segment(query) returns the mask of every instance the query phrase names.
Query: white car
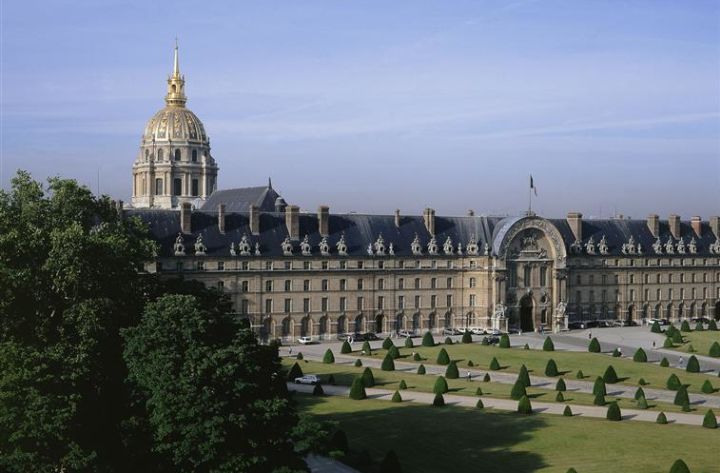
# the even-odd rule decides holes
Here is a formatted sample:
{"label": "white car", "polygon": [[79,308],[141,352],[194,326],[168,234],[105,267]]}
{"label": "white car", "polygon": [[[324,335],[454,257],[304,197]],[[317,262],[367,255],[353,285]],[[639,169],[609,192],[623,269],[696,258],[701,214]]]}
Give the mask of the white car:
{"label": "white car", "polygon": [[414,337],[414,335],[412,332],[405,330],[401,330],[403,331],[399,331],[398,334],[401,337]]}
{"label": "white car", "polygon": [[306,345],[314,343],[311,337],[310,337],[304,336],[306,337],[301,337],[297,339],[298,343],[303,344],[301,345]]}
{"label": "white car", "polygon": [[477,335],[483,335],[486,333],[485,329],[481,328],[476,328],[476,327],[470,329],[471,333]]}
{"label": "white car", "polygon": [[295,384],[308,384],[312,385],[317,384],[321,381],[320,380],[317,375],[303,375],[305,376],[295,378],[294,380]]}

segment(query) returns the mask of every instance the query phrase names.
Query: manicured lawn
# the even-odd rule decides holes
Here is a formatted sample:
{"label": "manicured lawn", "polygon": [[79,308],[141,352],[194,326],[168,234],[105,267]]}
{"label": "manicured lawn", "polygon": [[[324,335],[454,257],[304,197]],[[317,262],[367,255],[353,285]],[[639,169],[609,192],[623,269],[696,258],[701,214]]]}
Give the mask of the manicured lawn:
{"label": "manicured lawn", "polygon": [[[720,443],[720,431],[682,425],[659,425],[642,422],[614,422],[598,419],[544,415],[522,416],[485,410],[476,410],[454,406],[436,408],[408,403],[400,404],[375,400],[354,401],[344,398],[297,395],[301,410],[325,420],[338,421],[338,427],[346,431],[351,451],[367,450],[372,458],[378,462],[390,448],[395,451],[405,472],[443,472],[528,473],[533,472],[564,473],[572,466],[580,473],[606,473],[610,471],[634,473],[666,473],[677,458],[684,459],[693,473],[720,473],[720,460],[716,446]],[[357,467],[363,471],[371,471],[366,467]]]}
{"label": "manicured lawn", "polygon": [[692,345],[698,355],[708,356],[709,350],[713,342],[716,342],[720,343],[720,331],[695,331],[691,332],[682,332],[682,336],[687,341],[681,345],[677,345],[673,348],[678,351],[689,352],[690,345]]}
{"label": "manicured lawn", "polygon": [[[689,392],[700,393],[702,384],[708,378],[714,383],[718,381],[717,377],[699,373],[689,373],[682,369],[664,368],[652,363],[637,363],[632,361],[632,353],[626,353],[624,358],[614,358],[606,354],[563,351],[546,352],[541,350],[525,350],[521,348],[505,349],[493,346],[484,346],[478,343],[466,344],[457,343],[452,345],[439,345],[431,347],[400,348],[401,361],[413,362],[411,352],[416,352],[425,359],[424,364],[435,364],[440,348],[445,348],[451,359],[458,361],[458,367],[462,369],[467,366],[467,361],[472,360],[477,370],[487,370],[492,358],[496,357],[504,371],[516,373],[524,363],[532,375],[543,376],[547,362],[551,358],[555,360],[560,372],[566,372],[566,377],[572,377],[581,369],[587,380],[592,381],[598,376],[602,376],[608,366],[612,365],[620,378],[622,384],[637,386],[640,378],[645,378],[651,388],[665,389],[666,382],[671,373],[675,373],[683,383],[689,385]],[[385,350],[378,350],[374,356],[383,359]]]}
{"label": "manicured lawn", "polygon": [[[431,392],[437,376],[431,375],[418,375],[413,372],[401,371],[383,371],[378,368],[371,368],[378,388],[389,390],[397,390],[401,380],[405,380],[409,391]],[[335,384],[349,386],[354,378],[362,373],[364,369],[345,364],[327,364],[305,360],[300,363],[304,373],[320,375],[322,382],[326,383],[330,373],[335,379]],[[509,399],[512,385],[492,382],[485,382],[475,377],[470,383],[465,379],[447,379],[451,394],[474,396],[478,387],[482,388],[483,396],[496,398]],[[553,385],[543,389],[531,387],[526,391],[531,399],[544,402],[555,402],[556,392]],[[593,405],[594,396],[590,394],[567,391],[563,393],[566,403],[582,405]],[[670,412],[680,412],[681,408],[672,404],[662,403],[648,400],[650,410]],[[610,402],[616,400],[622,409],[637,409],[636,402],[632,399],[606,396],[606,401]],[[282,363],[287,367],[291,366],[294,360],[285,358]]]}

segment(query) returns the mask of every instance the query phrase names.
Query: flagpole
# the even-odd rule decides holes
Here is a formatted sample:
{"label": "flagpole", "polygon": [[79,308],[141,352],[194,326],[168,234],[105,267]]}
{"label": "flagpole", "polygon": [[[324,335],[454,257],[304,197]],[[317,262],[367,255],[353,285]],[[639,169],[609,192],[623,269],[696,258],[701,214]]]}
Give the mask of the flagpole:
{"label": "flagpole", "polygon": [[528,191],[529,201],[529,205],[528,214],[532,214],[532,177],[530,174],[530,185]]}

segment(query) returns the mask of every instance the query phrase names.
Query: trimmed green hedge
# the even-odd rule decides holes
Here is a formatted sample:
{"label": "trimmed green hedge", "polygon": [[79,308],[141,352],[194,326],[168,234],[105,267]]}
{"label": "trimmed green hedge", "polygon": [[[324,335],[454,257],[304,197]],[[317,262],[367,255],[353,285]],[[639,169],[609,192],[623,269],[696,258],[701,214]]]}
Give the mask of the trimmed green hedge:
{"label": "trimmed green hedge", "polygon": [[520,400],[522,397],[527,395],[526,387],[522,379],[518,377],[511,390],[510,397],[514,400]]}
{"label": "trimmed green hedge", "polygon": [[561,392],[565,391],[567,390],[566,385],[563,379],[564,378],[559,378],[556,384],[555,390]]}
{"label": "trimmed green hedge", "polygon": [[674,348],[674,344],[672,338],[668,337],[666,337],[663,344],[663,348],[670,349]]}
{"label": "trimmed green hedge", "polygon": [[405,390],[407,389],[407,385],[405,381],[406,380],[401,380],[399,384],[399,390]]}
{"label": "trimmed green hedge", "polygon": [[669,362],[666,357],[663,357],[659,364],[662,367],[669,367]]}
{"label": "trimmed green hedge", "polygon": [[573,415],[571,408],[569,405],[566,405],[564,410],[563,412],[563,416],[570,417],[574,416]]}
{"label": "trimmed green hedge", "polygon": [[687,320],[683,320],[685,321],[682,321],[680,331],[683,332],[691,332],[691,329],[688,321]]}
{"label": "trimmed green hedge", "polygon": [[437,364],[444,365],[448,365],[450,362],[450,358],[445,348],[441,348],[439,352],[436,360]]}
{"label": "trimmed green hedge", "polygon": [[527,396],[523,396],[518,402],[517,413],[525,415],[529,415],[533,413],[531,404],[530,400]]}
{"label": "trimmed green hedge", "polygon": [[346,354],[351,353],[352,350],[351,347],[350,343],[346,340],[345,340],[342,345],[341,348],[341,352],[342,354]]}
{"label": "trimmed green hedge", "polygon": [[530,387],[531,383],[528,371],[526,366],[523,363],[520,368],[518,376],[518,379],[522,379],[526,387]]}
{"label": "trimmed green hedge", "polygon": [[622,416],[620,408],[617,402],[613,402],[609,405],[606,416],[607,420],[612,421],[622,421]]}
{"label": "trimmed green hedge", "polygon": [[329,349],[328,348],[324,355],[323,359],[323,363],[328,364],[332,364],[336,361],[335,360],[333,352]]}
{"label": "trimmed green hedge", "polygon": [[545,340],[543,344],[543,351],[554,351],[554,344],[551,338],[548,335]]}
{"label": "trimmed green hedge", "polygon": [[390,337],[386,337],[383,342],[382,344],[382,348],[386,350],[389,350],[394,344]]}
{"label": "trimmed green hedge", "polygon": [[433,393],[438,394],[442,394],[447,393],[449,389],[448,386],[446,379],[442,376],[438,376],[436,380],[435,381],[433,388]]}
{"label": "trimmed green hedge", "polygon": [[447,367],[445,375],[447,379],[456,379],[459,377],[459,373],[456,362],[455,361],[451,361],[449,365]]}
{"label": "trimmed green hedge", "polygon": [[658,321],[654,321],[651,327],[651,332],[656,333],[662,333],[662,330]]}
{"label": "trimmed green hedge", "polygon": [[562,392],[557,392],[555,400],[557,402],[565,402],[565,400]]}
{"label": "trimmed green hedge", "polygon": [[641,363],[646,363],[647,361],[647,355],[643,349],[642,348],[638,348],[633,356],[633,361]]}
{"label": "trimmed green hedge", "polygon": [[420,375],[425,375],[426,373],[426,369],[423,364],[420,364],[417,370],[417,374]]}
{"label": "trimmed green hedge", "polygon": [[640,409],[645,410],[649,408],[646,398],[643,396],[637,400],[637,407]]}
{"label": "trimmed green hedge", "polygon": [[708,325],[708,330],[713,331],[717,331],[718,329],[718,327],[716,321],[713,319],[712,318]]}
{"label": "trimmed green hedge", "polygon": [[680,380],[676,374],[672,373],[666,382],[666,385],[667,389],[671,390],[676,391],[682,386],[682,384]]}
{"label": "trimmed green hedge", "polygon": [[545,375],[549,377],[554,377],[559,375],[559,374],[556,362],[552,359],[550,359],[547,363],[545,369]]}
{"label": "trimmed green hedge", "polygon": [[452,338],[448,337],[446,337],[444,341],[444,344],[449,345],[453,345],[453,342]]}
{"label": "trimmed green hedge", "polygon": [[668,422],[667,418],[664,412],[660,412],[657,417],[656,420],[656,422],[657,424],[666,425]]}
{"label": "trimmed green hedge", "polygon": [[614,369],[612,365],[609,365],[606,370],[603,376],[603,380],[607,383],[613,384],[618,383],[619,380],[617,374]]}
{"label": "trimmed green hedge", "polygon": [[712,394],[716,391],[715,390],[713,386],[709,380],[705,380],[701,388],[701,391],[706,394]]}
{"label": "trimmed green hedge", "polygon": [[362,366],[362,361],[360,359],[356,359],[355,363],[354,364],[355,367],[362,367],[363,365]]}
{"label": "trimmed green hedge", "polygon": [[431,333],[432,332],[427,331],[423,336],[421,344],[425,347],[432,347],[435,345],[433,337]]}
{"label": "trimmed green hedge", "polygon": [[367,396],[365,390],[364,381],[360,377],[356,377],[353,381],[351,387],[349,395],[350,399],[357,400],[364,400]]}
{"label": "trimmed green hedge", "polygon": [[499,341],[499,348],[510,348],[510,339],[508,334],[502,334]]}
{"label": "trimmed green hedge", "polygon": [[706,428],[715,429],[718,427],[716,416],[712,410],[708,409],[704,416],[702,426]]}
{"label": "trimmed green hedge", "polygon": [[463,343],[467,344],[472,343],[472,336],[470,331],[465,331],[462,336],[461,341]]}
{"label": "trimmed green hedge", "polygon": [[393,345],[388,350],[387,354],[393,358],[394,359],[396,359],[400,357],[400,353],[398,348],[397,347]]}
{"label": "trimmed green hedge", "polygon": [[391,399],[391,402],[395,402],[397,403],[402,402],[402,398],[399,392],[399,391],[396,390],[393,395]]}
{"label": "trimmed green hedge", "polygon": [[588,346],[588,351],[592,353],[600,353],[601,351],[601,347],[599,342],[597,338],[593,337]]}
{"label": "trimmed green hedge", "polygon": [[325,394],[323,389],[320,383],[319,383],[315,385],[313,389],[312,395],[317,396],[322,396]]}
{"label": "trimmed green hedge", "polygon": [[638,401],[641,397],[645,397],[645,394],[643,389],[641,388],[643,387],[638,387],[634,395],[634,399]]}
{"label": "trimmed green hedge", "polygon": [[593,403],[594,405],[599,406],[604,406],[606,403],[604,395],[601,393],[597,393],[594,398]]}
{"label": "trimmed green hedge", "polygon": [[700,366],[698,361],[695,355],[691,355],[687,362],[686,371],[688,372],[695,373],[699,373],[700,371]]}
{"label": "trimmed green hedge", "polygon": [[498,361],[497,358],[493,357],[490,363],[489,368],[489,369],[494,371],[500,369],[500,366]]}
{"label": "trimmed green hedge", "polygon": [[366,367],[363,371],[361,378],[364,386],[370,388],[368,387],[372,387],[375,385],[375,381],[374,376],[370,368]]}
{"label": "trimmed green hedge", "polygon": [[371,355],[372,353],[372,349],[370,344],[367,340],[363,343],[362,347],[362,351],[365,352],[366,355]]}
{"label": "trimmed green hedge", "polygon": [[404,344],[405,348],[414,348],[414,343],[411,337],[406,337],[405,342]]}
{"label": "trimmed green hedge", "polygon": [[436,394],[433,400],[432,406],[435,407],[441,407],[445,406],[445,403],[444,398],[442,394]]}
{"label": "trimmed green hedge", "polygon": [[297,362],[295,362],[292,366],[288,373],[287,378],[288,380],[292,381],[296,378],[301,377],[303,376],[303,372],[301,368]]}
{"label": "trimmed green hedge", "polygon": [[709,356],[714,357],[720,357],[720,344],[716,340],[711,346],[709,350]]}
{"label": "trimmed green hedge", "polygon": [[678,459],[672,465],[669,473],[691,473],[688,466],[687,466],[683,460],[679,459]]}
{"label": "trimmed green hedge", "polygon": [[394,371],[395,369],[394,360],[389,351],[384,358],[381,365],[381,370],[386,371]]}
{"label": "trimmed green hedge", "polygon": [[607,391],[605,382],[602,377],[597,377],[594,383],[593,390],[593,394],[595,395],[599,394],[604,395],[602,396],[607,395]]}
{"label": "trimmed green hedge", "polygon": [[481,409],[485,408],[484,407],[484,404],[482,400],[480,399],[479,398],[476,404],[476,408]]}
{"label": "trimmed green hedge", "polygon": [[578,370],[578,372],[576,374],[576,378],[579,379],[584,379],[585,376],[582,370]]}
{"label": "trimmed green hedge", "polygon": [[673,403],[678,406],[682,406],[689,405],[689,398],[686,386],[681,386],[677,391]]}

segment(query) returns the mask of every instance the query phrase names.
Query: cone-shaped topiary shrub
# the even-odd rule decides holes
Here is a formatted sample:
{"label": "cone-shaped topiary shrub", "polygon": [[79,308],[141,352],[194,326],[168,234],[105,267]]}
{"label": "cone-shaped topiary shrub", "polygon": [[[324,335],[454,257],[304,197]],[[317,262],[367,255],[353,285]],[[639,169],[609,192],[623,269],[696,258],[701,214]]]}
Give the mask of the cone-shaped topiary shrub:
{"label": "cone-shaped topiary shrub", "polygon": [[613,384],[618,382],[618,377],[612,365],[609,365],[606,370],[603,376],[603,380],[607,383]]}
{"label": "cone-shaped topiary shrub", "polygon": [[645,397],[645,394],[643,389],[641,388],[643,387],[638,387],[634,395],[634,399],[638,401],[641,397]]}
{"label": "cone-shaped topiary shrub", "polygon": [[346,339],[342,344],[341,348],[341,352],[342,354],[346,354],[351,353],[352,350],[350,344]]}
{"label": "cone-shaped topiary shrub", "polygon": [[644,386],[648,384],[645,379],[641,377],[638,381],[638,383],[640,386]]}
{"label": "cone-shaped topiary shrub", "polygon": [[695,353],[696,351],[696,350],[692,344],[689,344],[687,349],[689,353]]}
{"label": "cone-shaped topiary shrub", "polygon": [[682,321],[680,331],[683,332],[691,332],[691,329],[688,321],[687,320],[683,320],[685,321]]}
{"label": "cone-shaped topiary shrub", "polygon": [[491,380],[490,375],[487,373],[486,372],[483,378],[483,382],[490,382]]}
{"label": "cone-shaped topiary shrub", "polygon": [[606,385],[602,377],[597,377],[594,383],[593,390],[593,394],[597,395],[598,394],[607,395]]}
{"label": "cone-shaped topiary shrub", "polygon": [[456,379],[459,377],[459,373],[456,362],[452,361],[447,367],[445,375],[447,379]]}
{"label": "cone-shaped topiary shrub", "polygon": [[667,418],[664,412],[660,412],[657,417],[656,419],[656,423],[659,424],[664,425],[668,423]]}
{"label": "cone-shaped topiary shrub", "polygon": [[332,351],[328,348],[324,355],[323,359],[323,363],[330,364],[334,363],[335,361],[334,355]]}
{"label": "cone-shaped topiary shrub", "polygon": [[288,373],[287,378],[288,380],[293,381],[297,378],[303,376],[303,372],[301,368],[297,362],[295,362],[292,366]]}
{"label": "cone-shaped topiary shrub", "polygon": [[434,340],[432,335],[431,332],[427,331],[423,336],[421,344],[425,347],[431,347],[435,345]]}
{"label": "cone-shaped topiary shrub", "polygon": [[600,406],[604,406],[606,403],[604,395],[601,393],[597,393],[594,398],[593,403],[595,405]]}
{"label": "cone-shaped topiary shrub", "polygon": [[576,378],[579,379],[584,379],[584,374],[582,370],[578,370],[577,375],[576,373]]}
{"label": "cone-shaped topiary shrub", "polygon": [[493,357],[490,363],[489,368],[491,370],[499,370],[500,368],[500,366],[498,360],[494,357]]}
{"label": "cone-shaped topiary shrub", "polygon": [[433,400],[432,406],[435,407],[441,407],[445,406],[445,403],[443,395],[438,393],[439,394],[436,394]]}
{"label": "cone-shaped topiary shrub", "polygon": [[566,405],[564,410],[563,412],[563,416],[570,417],[574,416],[573,415],[571,408],[569,405]]}
{"label": "cone-shaped topiary shrub", "polygon": [[715,392],[714,388],[709,380],[705,380],[701,388],[701,391],[706,394],[711,394]]}
{"label": "cone-shaped topiary shrub", "polygon": [[688,467],[683,460],[679,459],[674,462],[672,466],[671,465],[670,473],[690,473],[690,471]]}
{"label": "cone-shaped topiary shrub", "polygon": [[620,357],[621,355],[621,353],[618,348],[615,348],[612,353],[612,356],[615,357]]}
{"label": "cone-shaped topiary shrub", "polygon": [[522,379],[526,387],[530,387],[531,385],[529,374],[527,369],[525,365],[523,364],[519,370],[518,379]]}
{"label": "cone-shaped topiary shrub", "polygon": [[327,383],[331,385],[335,385],[335,379],[333,374],[330,374],[328,378]]}
{"label": "cone-shaped topiary shrub", "polygon": [[667,337],[671,337],[679,330],[672,324],[666,329],[665,333]]}
{"label": "cone-shaped topiary shrub", "polygon": [[469,367],[474,367],[474,364],[472,360],[468,360],[467,365]]}
{"label": "cone-shaped topiary shrub", "polygon": [[686,368],[687,373],[688,372],[695,373],[699,373],[700,371],[700,366],[698,361],[695,355],[692,355],[688,360]]}
{"label": "cone-shaped topiary shrub", "polygon": [[512,400],[518,400],[527,395],[526,388],[524,383],[522,379],[518,378],[512,388],[510,396]]}
{"label": "cone-shaped topiary shrub", "polygon": [[382,348],[386,350],[389,350],[394,344],[392,340],[388,337],[386,337],[383,342],[382,344]]}
{"label": "cone-shaped topiary shrub", "polygon": [[414,347],[414,343],[411,337],[406,337],[404,345],[407,348],[412,348]]}
{"label": "cone-shaped topiary shrub", "polygon": [[399,384],[399,390],[403,390],[407,389],[407,385],[405,381],[406,380],[401,380]]}
{"label": "cone-shaped topiary shrub", "polygon": [[476,404],[476,408],[481,409],[485,408],[484,407],[483,401],[480,399],[479,398]]}
{"label": "cone-shaped topiary shrub", "polygon": [[450,362],[450,358],[445,348],[441,348],[438,354],[436,361],[437,364],[444,365],[448,365]]}
{"label": "cone-shaped topiary shrub", "polygon": [[364,351],[366,355],[371,355],[372,353],[372,349],[370,344],[369,341],[366,340],[363,344],[362,349],[363,353]]}
{"label": "cone-shaped topiary shrub", "polygon": [[666,338],[663,344],[663,348],[670,349],[674,347],[674,345],[673,341],[671,337],[666,337]]}
{"label": "cone-shaped topiary shrub", "polygon": [[452,345],[453,343],[453,342],[452,338],[448,337],[446,337],[444,341],[444,344],[448,345]]}
{"label": "cone-shaped topiary shrub", "polygon": [[525,350],[529,350],[530,348],[528,344],[526,343],[523,348]]}
{"label": "cone-shaped topiary shrub", "polygon": [[556,363],[553,359],[549,359],[546,365],[545,371],[545,375],[549,377],[554,377],[559,375],[558,369]]}
{"label": "cone-shaped topiary shrub", "polygon": [[555,400],[557,402],[565,402],[565,400],[562,392],[557,392]]}
{"label": "cone-shaped topiary shrub", "polygon": [[669,367],[669,362],[666,357],[663,357],[659,364],[662,367]]}
{"label": "cone-shaped topiary shrub", "polygon": [[375,381],[374,376],[370,368],[366,367],[363,371],[361,378],[364,386],[370,388],[368,387],[372,387],[375,385]]}
{"label": "cone-shaped topiary shrub", "polygon": [[389,355],[394,359],[396,359],[400,357],[400,353],[398,348],[397,347],[393,345],[394,346],[391,346],[387,353]]}
{"label": "cone-shaped topiary shrub", "polygon": [[682,384],[677,376],[673,372],[669,377],[666,383],[666,385],[667,389],[677,391],[682,385]]}
{"label": "cone-shaped topiary shrub", "polygon": [[708,409],[704,416],[702,426],[706,428],[715,429],[718,427],[716,416],[712,410]]}
{"label": "cone-shaped topiary shrub", "polygon": [[483,395],[483,392],[481,387],[478,387],[476,390],[475,394],[479,396]]}
{"label": "cone-shaped topiary shrub", "polygon": [[413,356],[413,360],[416,361],[421,361],[421,357],[419,353],[415,352]]}
{"label": "cone-shaped topiary shrub", "polygon": [[559,392],[563,392],[567,390],[566,385],[563,379],[561,378],[557,381],[556,385],[555,390]]}
{"label": "cone-shaped topiary shrub", "polygon": [[634,354],[633,357],[633,361],[641,363],[643,363],[647,362],[647,356],[645,352],[642,348],[638,348]]}
{"label": "cone-shaped topiary shrub", "polygon": [[554,344],[551,338],[548,335],[545,340],[543,344],[543,351],[554,351]]}
{"label": "cone-shaped topiary shrub", "polygon": [[651,332],[656,333],[662,333],[662,330],[658,321],[654,321],[651,327]]}
{"label": "cone-shaped topiary shrub", "polygon": [[685,404],[689,405],[689,398],[688,394],[687,389],[685,386],[681,386],[676,393],[674,401],[674,404],[680,406],[687,405]]}
{"label": "cone-shaped topiary shrub", "polygon": [[601,351],[601,347],[599,342],[597,338],[593,337],[588,346],[588,351],[592,353],[600,353]]}
{"label": "cone-shaped topiary shrub", "polygon": [[717,331],[718,329],[716,321],[713,319],[709,322],[708,326],[708,330],[713,331]]}
{"label": "cone-shaped topiary shrub", "polygon": [[354,361],[354,366],[357,367],[362,367],[362,361],[360,359],[356,359],[355,363]]}
{"label": "cone-shaped topiary shrub", "polygon": [[620,408],[616,402],[613,402],[609,405],[606,416],[607,420],[614,421],[621,421],[622,417]]}
{"label": "cone-shaped topiary shrub", "polygon": [[704,327],[703,323],[699,321],[700,322],[697,322],[694,330],[697,331],[704,331]]}
{"label": "cone-shaped topiary shrub", "polygon": [[577,471],[573,468],[569,468],[566,473],[577,473]]}
{"label": "cone-shaped topiary shrub", "polygon": [[461,342],[466,344],[471,343],[472,343],[472,336],[470,331],[465,331],[462,336]]}
{"label": "cone-shaped topiary shrub", "polygon": [[389,450],[386,454],[382,461],[381,460],[379,471],[382,473],[401,472],[402,468],[397,456],[394,450]]}
{"label": "cone-shaped topiary shrub", "polygon": [[391,399],[391,402],[402,402],[402,398],[399,392],[399,391],[396,390],[393,395]]}
{"label": "cone-shaped topiary shrub", "polygon": [[637,400],[637,407],[640,409],[644,409],[642,410],[648,409],[648,404],[646,398],[643,396]]}
{"label": "cone-shaped topiary shrub", "polygon": [[435,381],[433,388],[433,393],[438,394],[443,394],[448,392],[448,385],[446,379],[442,376],[438,376],[436,380]]}
{"label": "cone-shaped topiary shrub", "polygon": [[313,389],[312,395],[317,396],[322,396],[324,395],[324,391],[320,383],[317,384],[316,383]]}
{"label": "cone-shaped topiary shrub", "polygon": [[532,408],[530,400],[527,396],[523,396],[518,402],[517,412],[524,415],[528,415],[532,414]]}
{"label": "cone-shaped topiary shrub", "polygon": [[394,371],[395,369],[394,361],[392,356],[391,356],[389,352],[388,352],[384,358],[381,365],[381,370],[386,371]]}
{"label": "cone-shaped topiary shrub", "polygon": [[499,348],[510,348],[510,339],[508,334],[502,334],[499,341]]}
{"label": "cone-shaped topiary shrub", "polygon": [[363,379],[358,377],[353,380],[350,391],[349,395],[350,399],[357,400],[361,400],[366,398],[365,388]]}
{"label": "cone-shaped topiary shrub", "polygon": [[303,356],[302,352],[298,352],[297,356],[296,354],[296,359],[299,360],[304,360],[304,356]]}
{"label": "cone-shaped topiary shrub", "polygon": [[720,344],[716,340],[711,346],[709,350],[709,356],[714,357],[720,357]]}
{"label": "cone-shaped topiary shrub", "polygon": [[691,412],[691,409],[689,403],[685,403],[681,406],[681,410],[684,412]]}
{"label": "cone-shaped topiary shrub", "polygon": [[680,344],[684,343],[684,339],[683,338],[680,331],[675,331],[672,337],[672,342],[675,344]]}
{"label": "cone-shaped topiary shrub", "polygon": [[420,364],[417,370],[417,374],[419,375],[423,375],[426,374],[426,370],[423,364]]}

